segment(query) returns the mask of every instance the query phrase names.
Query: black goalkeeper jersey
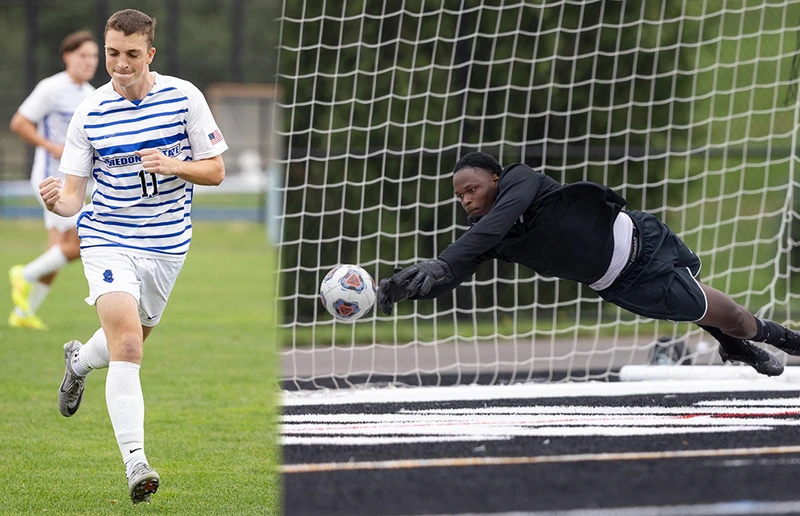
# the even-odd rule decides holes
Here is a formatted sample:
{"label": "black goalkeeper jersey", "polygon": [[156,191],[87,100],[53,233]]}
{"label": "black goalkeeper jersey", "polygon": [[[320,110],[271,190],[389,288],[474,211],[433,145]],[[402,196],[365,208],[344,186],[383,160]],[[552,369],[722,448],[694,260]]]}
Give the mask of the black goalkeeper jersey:
{"label": "black goalkeeper jersey", "polygon": [[490,259],[500,259],[525,265],[542,275],[575,280],[589,285],[603,276],[610,265],[614,249],[613,228],[615,219],[626,203],[625,199],[604,185],[588,182],[580,182],[564,185],[524,164],[512,164],[504,169],[499,179],[497,197],[489,212],[478,219],[469,219],[471,228],[438,256],[452,267],[454,280],[446,284],[437,284],[424,298],[433,298],[448,292],[472,275],[483,261]]}

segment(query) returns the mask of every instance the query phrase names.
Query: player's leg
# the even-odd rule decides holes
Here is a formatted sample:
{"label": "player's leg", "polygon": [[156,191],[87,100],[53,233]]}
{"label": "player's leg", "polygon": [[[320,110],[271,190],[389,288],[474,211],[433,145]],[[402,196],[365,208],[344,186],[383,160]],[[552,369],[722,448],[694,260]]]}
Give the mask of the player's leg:
{"label": "player's leg", "polygon": [[[85,344],[75,341],[65,343],[65,372],[58,396],[60,412],[66,417],[73,416],[79,407],[84,388],[84,379],[93,369],[108,367],[111,360],[106,332],[101,326]],[[91,305],[96,305],[97,299],[106,294],[124,292],[137,299],[139,295],[139,283],[132,261],[127,257],[111,253],[102,253],[94,252],[84,257],[83,262],[84,273],[89,287],[89,296],[84,300]]]}
{"label": "player's leg", "polygon": [[65,229],[61,227],[52,228],[48,230],[48,239],[49,245],[48,250],[53,256],[49,262],[44,259],[40,268],[36,272],[40,273],[38,281],[48,285],[52,284],[58,272],[67,264],[80,258],[80,240],[75,226],[70,226]]}
{"label": "player's leg", "polygon": [[63,416],[70,417],[76,413],[80,405],[85,384],[85,377],[94,369],[107,367],[110,361],[107,341],[104,330],[100,328],[95,333],[84,345],[75,340],[69,342],[64,345],[65,373],[59,391],[59,410]]}
{"label": "player's leg", "polygon": [[[134,504],[150,500],[150,496],[157,491],[160,480],[159,476],[150,466],[144,453],[144,400],[141,394],[141,385],[138,374],[143,352],[142,342],[148,337],[164,312],[169,296],[183,265],[183,261],[160,260],[137,257],[129,257],[134,266],[139,284],[140,295],[136,304],[136,318],[131,317],[131,311],[120,306],[108,307],[102,297],[98,301],[98,313],[102,310],[106,311],[108,324],[102,324],[107,330],[110,326],[127,329],[117,337],[108,336],[111,361],[106,387],[107,402],[112,421],[126,468],[130,495]],[[119,402],[114,400],[115,396],[119,398],[121,392],[128,397],[126,404],[127,416],[114,415],[115,408]],[[113,324],[120,313],[125,315],[125,324]],[[128,431],[118,426],[127,422],[132,425]],[[135,383],[136,393],[124,391]],[[138,332],[134,332],[134,324],[138,325]],[[112,380],[112,373],[119,378]],[[135,401],[129,398],[135,393]],[[114,301],[123,302],[122,298]]]}
{"label": "player's leg", "polygon": [[[74,225],[66,228],[58,227],[52,227],[48,229],[48,250],[27,265],[23,271],[26,278],[35,276],[34,281],[48,285],[52,284],[60,269],[70,262],[80,258],[80,240]],[[36,310],[31,308],[32,313]]]}
{"label": "player's leg", "polygon": [[31,281],[31,289],[28,298],[28,315],[35,315],[49,293],[52,285],[59,271],[70,262],[80,257],[80,241],[76,229],[72,227],[64,231],[56,227],[48,229],[48,236],[49,246],[47,251],[25,266],[22,272],[24,278],[37,277]]}
{"label": "player's leg", "polygon": [[708,324],[708,314],[706,297],[700,285],[687,268],[677,268],[671,282],[665,282],[662,276],[651,278],[643,277],[628,291],[610,300],[616,304],[632,312],[646,317],[676,321],[694,321],[711,334],[719,344],[719,353],[723,361],[733,360],[750,365],[760,373],[770,376],[780,375],[783,371],[783,365],[774,355],[744,340],[726,334],[712,324]]}
{"label": "player's leg", "polygon": [[655,319],[676,321],[695,322],[708,331],[720,344],[720,354],[723,360],[737,360],[748,364],[761,373],[773,376],[781,374],[784,366],[771,353],[749,343],[746,339],[755,332],[743,335],[741,331],[735,336],[719,328],[724,326],[735,329],[742,324],[742,315],[731,298],[719,299],[719,291],[711,291],[696,279],[702,267],[700,259],[683,241],[658,219],[644,212],[628,211],[629,215],[638,227],[642,246],[641,255],[628,275],[620,278],[609,288],[599,293],[603,298],[636,314]]}
{"label": "player's leg", "polygon": [[772,321],[759,319],[745,308],[738,304],[726,294],[710,286],[701,284],[708,300],[708,308],[705,316],[697,323],[701,325],[716,327],[726,334],[736,338],[768,343],[792,355],[800,355],[800,334]]}
{"label": "player's leg", "polygon": [[75,226],[77,217],[63,218],[46,211],[45,223],[48,233],[48,250],[27,264],[14,266],[10,269],[9,274],[12,290],[12,300],[15,306],[9,318],[9,326],[37,329],[45,329],[44,322],[35,314],[50,292],[51,285],[59,270],[71,261],[80,257],[80,243]]}
{"label": "player's leg", "polygon": [[[698,281],[696,275],[700,267],[690,268],[677,267],[675,271],[675,279],[672,283],[671,292],[677,292],[677,296],[669,295],[664,299],[670,299],[673,305],[689,304],[690,299],[700,300],[704,299],[702,313],[702,318],[693,321],[709,333],[719,344],[718,352],[723,362],[734,361],[745,363],[754,368],[758,373],[769,376],[778,376],[783,373],[784,367],[782,363],[775,355],[748,342],[746,338],[730,334],[722,330],[717,323],[726,324],[742,324],[733,320],[734,310],[737,306],[730,297],[718,298],[721,292],[709,288]],[[685,259],[688,247],[679,254]],[[732,319],[727,322],[723,313]]]}
{"label": "player's leg", "polygon": [[[155,326],[159,323],[166,306],[171,291],[174,286],[183,265],[183,261],[161,260],[137,257],[132,257],[141,282],[140,287],[141,293],[138,304],[138,320],[141,326],[143,340],[147,338]],[[151,495],[157,491],[160,480],[159,475],[152,469],[144,456],[144,443],[141,442],[141,451],[126,458],[126,450],[120,445],[126,465],[130,496],[134,504],[143,501],[149,501]],[[128,453],[136,448],[128,448]],[[142,414],[144,409],[142,404]]]}
{"label": "player's leg", "polygon": [[97,312],[108,340],[110,360],[106,382],[106,400],[108,411],[126,470],[131,498],[134,503],[149,500],[150,495],[156,491],[158,486],[158,475],[149,467],[144,448],[144,401],[139,374],[143,351],[144,331],[139,320],[138,300],[126,292],[112,292],[101,296],[96,300]]}
{"label": "player's leg", "polygon": [[[72,347],[72,356],[65,356],[66,364],[65,383],[76,388],[70,392],[59,391],[59,407],[71,398],[79,397],[83,389],[83,380],[91,369],[107,366],[106,399],[109,414],[126,469],[131,497],[134,503],[149,500],[149,495],[157,489],[158,475],[148,467],[144,451],[144,404],[139,375],[144,337],[150,333],[150,328],[142,328],[139,312],[139,302],[141,281],[133,257],[107,251],[95,251],[83,255],[84,272],[89,285],[88,304],[95,305],[102,326],[83,347],[75,341],[64,347]],[[80,381],[69,383],[77,377]]]}
{"label": "player's leg", "polygon": [[719,345],[718,351],[723,362],[734,361],[745,363],[751,366],[759,373],[769,376],[778,376],[782,374],[784,370],[784,366],[772,353],[753,345],[746,340],[737,338],[726,334],[716,327],[700,324],[699,326],[702,328],[718,341]]}

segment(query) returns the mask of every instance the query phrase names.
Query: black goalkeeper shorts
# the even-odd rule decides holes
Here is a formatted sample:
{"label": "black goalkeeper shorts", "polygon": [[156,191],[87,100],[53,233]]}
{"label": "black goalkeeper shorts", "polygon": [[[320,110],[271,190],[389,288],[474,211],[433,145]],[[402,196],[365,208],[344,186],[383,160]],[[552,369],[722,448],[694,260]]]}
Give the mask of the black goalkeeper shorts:
{"label": "black goalkeeper shorts", "polygon": [[701,269],[701,259],[687,247],[679,237],[657,218],[647,213],[632,210],[625,212],[630,216],[639,232],[641,251],[640,255],[632,265],[606,289],[598,293],[602,298],[635,314],[654,319],[687,322],[694,322],[704,317],[707,309],[707,300],[705,294],[695,278]]}

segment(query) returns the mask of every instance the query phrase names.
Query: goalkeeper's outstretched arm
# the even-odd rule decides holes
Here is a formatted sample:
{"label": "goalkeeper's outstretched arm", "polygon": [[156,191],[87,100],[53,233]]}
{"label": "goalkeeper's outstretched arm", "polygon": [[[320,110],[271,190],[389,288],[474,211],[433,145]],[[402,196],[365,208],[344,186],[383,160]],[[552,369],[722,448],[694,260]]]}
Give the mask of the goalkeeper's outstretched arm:
{"label": "goalkeeper's outstretched arm", "polygon": [[440,296],[449,292],[474,273],[482,262],[495,256],[493,249],[504,237],[529,206],[539,190],[541,179],[529,167],[519,164],[510,167],[504,171],[495,158],[487,154],[475,152],[467,154],[458,161],[453,171],[454,193],[467,214],[474,223],[468,231],[444,250],[437,259],[424,261],[395,274],[389,279],[382,280],[378,294],[378,303],[383,312],[390,315],[393,304],[404,299],[428,299]]}
{"label": "goalkeeper's outstretched arm", "polygon": [[441,259],[427,260],[397,272],[390,278],[381,280],[377,295],[377,299],[380,309],[387,315],[391,315],[395,303],[407,299],[432,299],[447,294],[474,274],[482,262],[490,257],[482,255],[455,271],[446,261]]}
{"label": "goalkeeper's outstretched arm", "polygon": [[424,261],[399,273],[399,275],[406,274],[410,277],[419,276],[412,269],[424,269],[428,268],[432,265],[435,270],[441,266],[443,274],[432,281],[429,280],[430,287],[423,281],[417,288],[418,281],[410,285],[410,292],[409,299],[434,299],[450,292],[462,283],[474,275],[480,265],[487,258],[480,256],[469,263],[459,269],[461,270],[453,270],[448,263],[440,258],[434,260]]}

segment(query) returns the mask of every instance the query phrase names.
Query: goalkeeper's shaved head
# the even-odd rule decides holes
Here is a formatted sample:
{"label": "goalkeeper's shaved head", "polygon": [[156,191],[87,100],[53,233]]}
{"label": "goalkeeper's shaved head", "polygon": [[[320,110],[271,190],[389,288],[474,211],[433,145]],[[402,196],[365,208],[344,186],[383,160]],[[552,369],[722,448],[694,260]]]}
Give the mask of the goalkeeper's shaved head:
{"label": "goalkeeper's shaved head", "polygon": [[502,171],[502,168],[499,162],[492,156],[488,154],[480,152],[470,152],[459,159],[452,172],[455,173],[462,169],[466,168],[481,169],[493,174],[501,175]]}

